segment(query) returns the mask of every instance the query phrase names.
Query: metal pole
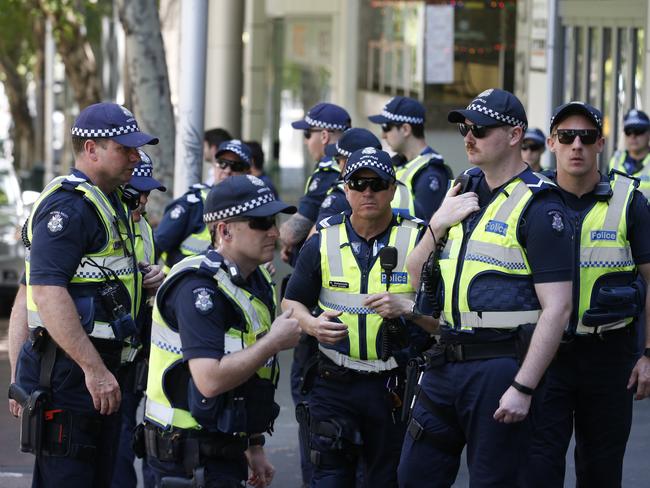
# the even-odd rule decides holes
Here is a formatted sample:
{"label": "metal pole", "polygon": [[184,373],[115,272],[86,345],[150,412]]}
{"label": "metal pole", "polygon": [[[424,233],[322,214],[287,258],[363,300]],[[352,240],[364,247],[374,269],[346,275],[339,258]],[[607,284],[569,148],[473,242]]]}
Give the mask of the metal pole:
{"label": "metal pole", "polygon": [[180,196],[190,185],[200,182],[202,174],[205,90],[208,0],[184,0],[181,6],[181,47],[180,52],[181,66],[179,84],[178,123],[177,127],[174,178],[174,197]]}
{"label": "metal pole", "polygon": [[53,179],[54,175],[53,132],[53,123],[54,101],[53,87],[54,83],[54,67],[55,47],[52,32],[52,21],[47,18],[45,26],[44,73],[44,135],[43,133],[44,155],[44,185]]}

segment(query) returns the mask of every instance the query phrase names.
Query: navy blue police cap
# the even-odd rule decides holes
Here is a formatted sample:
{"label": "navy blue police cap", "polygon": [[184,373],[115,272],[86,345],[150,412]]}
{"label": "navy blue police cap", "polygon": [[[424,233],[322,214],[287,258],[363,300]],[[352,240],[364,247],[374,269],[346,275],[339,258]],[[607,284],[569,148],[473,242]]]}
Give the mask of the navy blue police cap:
{"label": "navy blue police cap", "polygon": [[481,93],[468,105],[466,109],[460,109],[449,112],[448,117],[448,121],[452,123],[464,123],[466,119],[477,125],[490,127],[492,126],[507,125],[520,127],[525,131],[528,123],[525,110],[520,100],[514,95],[508,91],[495,88],[485,90]]}
{"label": "navy blue police cap", "polygon": [[287,204],[276,198],[273,192],[261,179],[251,175],[235,175],[227,178],[213,187],[210,191],[205,201],[203,220],[207,223],[229,219],[235,217],[266,217],[275,215],[279,213],[293,214],[297,211],[296,207]]}
{"label": "navy blue police cap", "polygon": [[639,129],[646,129],[650,128],[650,120],[648,116],[645,112],[635,109],[630,109],[624,117],[624,129],[632,128]]}
{"label": "navy blue police cap", "polygon": [[371,147],[367,147],[355,151],[350,155],[346,163],[343,175],[343,181],[347,183],[356,172],[363,169],[367,169],[372,171],[383,180],[387,180],[396,181],[396,176],[391,157],[387,152]]}
{"label": "navy blue police cap", "polygon": [[250,166],[251,165],[252,155],[250,148],[240,140],[234,139],[222,142],[219,146],[215,154],[215,158],[226,152],[231,152],[237,155],[241,160],[241,161],[246,163]]}
{"label": "navy blue police cap", "polygon": [[545,145],[546,141],[546,137],[542,130],[538,128],[528,128],[524,135],[523,140],[530,140],[540,145]]}
{"label": "navy blue police cap", "polygon": [[346,131],[351,125],[351,118],[347,111],[343,108],[337,105],[331,103],[321,102],[312,107],[301,120],[292,122],[292,128],[300,130],[305,130],[313,128],[319,128],[327,130]]}
{"label": "navy blue police cap", "polygon": [[418,101],[409,97],[395,96],[389,100],[383,108],[381,113],[376,115],[372,115],[368,117],[370,121],[377,124],[400,123],[408,123],[412,125],[422,125],[425,121],[425,107]]}
{"label": "navy blue police cap", "polygon": [[554,127],[571,115],[582,115],[591,121],[601,133],[602,131],[603,116],[601,112],[591,105],[580,101],[572,101],[557,107],[554,111],[550,121],[550,127],[549,131],[552,133]]}
{"label": "navy blue police cap", "polygon": [[92,139],[101,138],[111,139],[125,147],[136,148],[147,144],[158,145],[159,139],[141,131],[133,114],[126,108],[115,103],[101,102],[89,106],[83,109],[76,119],[71,130],[73,136]]}
{"label": "navy blue police cap", "polygon": [[140,160],[134,169],[128,184],[137,190],[143,192],[149,192],[155,189],[162,191],[166,191],[166,187],[153,177],[153,163],[149,155],[142,150],[138,149]]}
{"label": "navy blue police cap", "polygon": [[362,128],[351,128],[344,132],[338,141],[334,144],[328,144],[325,148],[325,155],[329,157],[334,157],[338,156],[349,157],[354,151],[368,147],[373,147],[380,150],[382,148],[380,140],[371,132],[369,130]]}

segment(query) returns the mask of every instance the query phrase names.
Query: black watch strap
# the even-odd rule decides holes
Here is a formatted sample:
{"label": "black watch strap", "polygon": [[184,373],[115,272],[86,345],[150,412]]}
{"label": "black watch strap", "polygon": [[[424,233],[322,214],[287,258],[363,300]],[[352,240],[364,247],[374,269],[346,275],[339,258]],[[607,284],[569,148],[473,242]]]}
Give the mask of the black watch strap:
{"label": "black watch strap", "polygon": [[265,444],[265,436],[262,434],[258,435],[257,435],[249,437],[249,446],[264,446]]}
{"label": "black watch strap", "polygon": [[531,395],[534,393],[534,389],[527,386],[521,384],[514,380],[513,379],[512,385],[516,390],[526,395]]}
{"label": "black watch strap", "polygon": [[645,348],[644,353],[643,351],[643,355],[649,358],[650,358],[650,348]]}

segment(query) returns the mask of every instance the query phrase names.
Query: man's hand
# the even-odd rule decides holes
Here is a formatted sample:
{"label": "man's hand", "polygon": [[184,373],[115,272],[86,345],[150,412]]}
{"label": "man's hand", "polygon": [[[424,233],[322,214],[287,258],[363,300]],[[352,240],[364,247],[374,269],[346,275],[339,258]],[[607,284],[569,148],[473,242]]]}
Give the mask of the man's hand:
{"label": "man's hand", "polygon": [[264,450],[262,446],[250,446],[245,452],[249,468],[250,468],[250,475],[247,481],[251,486],[258,488],[263,488],[271,484],[275,471],[274,466],[270,463],[266,457]]}
{"label": "man's hand", "polygon": [[264,267],[271,276],[272,277],[275,275],[276,271],[276,269],[272,261],[263,264]]}
{"label": "man's hand", "polygon": [[411,312],[413,305],[413,301],[403,295],[397,294],[392,294],[388,292],[384,292],[376,294],[369,295],[364,302],[364,306],[374,309],[382,318],[389,319],[394,319],[408,314]]}
{"label": "man's hand", "polygon": [[12,399],[9,399],[9,413],[15,417],[19,417],[21,413],[22,409],[22,407],[19,403]]}
{"label": "man's hand", "polygon": [[309,330],[309,334],[315,337],[320,342],[326,344],[334,345],[348,336],[348,326],[340,322],[335,322],[330,320],[341,315],[342,312],[336,311],[326,310],[317,317],[314,317],[310,323]]}
{"label": "man's hand", "polygon": [[635,400],[640,400],[650,396],[650,358],[642,355],[637,362],[632,372],[628,382],[627,388],[632,389],[636,384],[636,389]]}
{"label": "man's hand", "polygon": [[461,184],[459,183],[449,189],[443,201],[438,209],[431,218],[430,225],[438,240],[443,236],[449,228],[463,220],[472,213],[480,210],[478,202],[478,195],[473,192],[467,192],[459,195]]}
{"label": "man's hand", "polygon": [[98,370],[90,369],[84,371],[86,386],[93,400],[94,407],[103,415],[109,415],[118,412],[121,400],[121,394],[119,385],[116,379],[103,364]]}
{"label": "man's hand", "polygon": [[161,285],[165,277],[161,267],[157,265],[152,265],[142,261],[138,263],[138,267],[145,272],[143,276],[143,286],[149,293],[153,295]]}
{"label": "man's hand", "polygon": [[518,391],[514,387],[510,386],[503,395],[500,400],[499,405],[493,416],[496,421],[504,423],[513,423],[522,421],[528,414],[532,398],[530,395],[526,395]]}
{"label": "man's hand", "polygon": [[280,256],[282,261],[289,264],[293,256],[294,250],[294,246],[282,243],[280,251]]}
{"label": "man's hand", "polygon": [[295,347],[298,343],[302,332],[297,319],[292,317],[293,313],[293,309],[288,309],[275,319],[272,325],[271,330],[268,335],[275,345],[277,349],[277,352]]}

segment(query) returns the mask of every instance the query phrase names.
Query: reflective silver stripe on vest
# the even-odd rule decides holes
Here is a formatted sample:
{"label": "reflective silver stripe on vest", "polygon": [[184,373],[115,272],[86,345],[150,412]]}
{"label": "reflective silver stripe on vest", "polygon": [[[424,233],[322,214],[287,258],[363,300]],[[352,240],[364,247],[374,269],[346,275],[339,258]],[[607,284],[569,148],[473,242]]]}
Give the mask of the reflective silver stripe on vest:
{"label": "reflective silver stripe on vest", "polygon": [[[114,340],[115,338],[114,332],[111,326],[105,322],[99,322],[95,321],[92,332],[88,336],[103,339],[107,339]],[[27,310],[28,320],[28,329],[33,330],[39,327],[46,328],[42,319],[37,311]]]}
{"label": "reflective silver stripe on vest", "polygon": [[395,266],[394,272],[404,272],[408,248],[411,236],[412,229],[404,225],[400,225],[396,231],[395,246],[398,251],[398,258],[396,268]]}
{"label": "reflective silver stripe on vest", "polygon": [[[97,187],[84,180],[84,181],[77,186],[84,188],[87,192],[92,194],[98,207],[97,207],[103,214],[105,222],[111,223],[109,230],[111,234],[109,237],[109,242],[121,242],[121,238],[116,220],[115,211],[108,201],[104,193]],[[72,181],[74,180],[68,178]]]}
{"label": "reflective silver stripe on vest", "polygon": [[180,248],[183,250],[196,254],[202,253],[204,251],[210,246],[210,242],[203,240],[192,235],[189,236],[181,243]]}
{"label": "reflective silver stripe on vest", "polygon": [[244,293],[242,289],[233,284],[228,274],[222,269],[220,267],[214,276],[217,280],[233,297],[242,309],[250,318],[253,332],[255,333],[261,329],[260,320],[250,298]]}
{"label": "reflective silver stripe on vest", "polygon": [[176,354],[181,355],[182,353],[182,347],[179,334],[167,327],[160,324],[155,320],[152,321],[151,339],[151,343],[160,349]]}
{"label": "reflective silver stripe on vest", "polygon": [[144,251],[145,255],[144,258],[147,263],[154,263],[154,257],[151,252],[154,251],[154,246],[153,242],[151,238],[150,227],[143,216],[138,223],[139,228],[141,236],[143,241]]}
{"label": "reflective silver stripe on vest", "polygon": [[596,327],[591,327],[585,326],[580,319],[578,323],[578,327],[584,327],[581,332],[576,330],[576,335],[590,335],[594,332],[599,333],[597,334],[607,331],[614,330],[623,328],[629,325],[632,318],[631,316],[630,318],[615,322]]}
{"label": "reflective silver stripe on vest", "polygon": [[358,371],[378,373],[395,369],[398,366],[394,357],[390,357],[387,361],[375,360],[363,360],[352,358],[351,357],[334,350],[326,348],[319,344],[319,351],[337,365],[350,369]]}
{"label": "reflective silver stripe on vest", "polygon": [[396,186],[397,186],[397,190],[398,198],[397,206],[393,208],[399,209],[410,210],[411,192],[404,182],[399,181]]}
{"label": "reflective silver stripe on vest", "polygon": [[581,247],[580,252],[580,268],[597,267],[602,267],[607,268],[632,266],[635,264],[630,247],[620,248],[586,247]]}
{"label": "reflective silver stripe on vest", "polygon": [[618,231],[619,225],[623,215],[623,209],[625,208],[627,201],[628,190],[633,181],[631,179],[623,177],[618,177],[614,183],[613,194],[608,203],[608,207],[602,230],[614,231],[614,232]]}
{"label": "reflective silver stripe on vest", "polygon": [[85,279],[98,279],[105,280],[107,276],[112,279],[112,274],[104,270],[100,270],[100,267],[107,268],[111,270],[118,276],[128,275],[134,273],[132,258],[127,256],[111,256],[107,257],[102,257],[92,258],[92,261],[86,257],[83,257],[75,272],[74,277]]}
{"label": "reflective silver stripe on vest", "polygon": [[[440,256],[440,259],[449,259],[450,257],[451,250],[453,243],[454,239],[447,239],[447,240],[443,249]],[[435,250],[435,246],[433,250],[434,252]]]}
{"label": "reflective silver stripe on vest", "polygon": [[[530,311],[494,311],[472,312],[460,312],[460,327],[509,329],[513,329],[524,324],[536,324],[541,313],[541,310],[534,310]],[[446,319],[446,315],[443,310],[441,317],[442,321],[446,324],[451,323]]]}
{"label": "reflective silver stripe on vest", "polygon": [[528,185],[521,180],[515,187],[505,201],[499,208],[495,215],[494,219],[500,222],[507,222],[514,209],[529,192]]}
{"label": "reflective silver stripe on vest", "polygon": [[147,396],[145,406],[145,416],[150,419],[154,419],[162,423],[162,426],[165,427],[172,425],[173,418],[174,412],[173,408],[154,401]]}
{"label": "reflective silver stripe on vest", "polygon": [[509,248],[490,243],[475,240],[471,240],[467,243],[465,258],[466,260],[483,262],[489,264],[494,265],[513,270],[521,270],[526,269],[526,263],[520,248]]}
{"label": "reflective silver stripe on vest", "polygon": [[328,228],[326,235],[326,247],[329,265],[330,276],[343,276],[343,267],[342,256],[340,250],[341,243],[340,232],[342,225],[335,225],[335,226]]}
{"label": "reflective silver stripe on vest", "polygon": [[[354,294],[336,291],[325,288],[321,288],[319,298],[319,302],[326,307],[335,310],[353,314],[375,314],[376,311],[363,305],[364,302],[371,294]],[[399,295],[414,301],[414,293],[405,293]]]}

